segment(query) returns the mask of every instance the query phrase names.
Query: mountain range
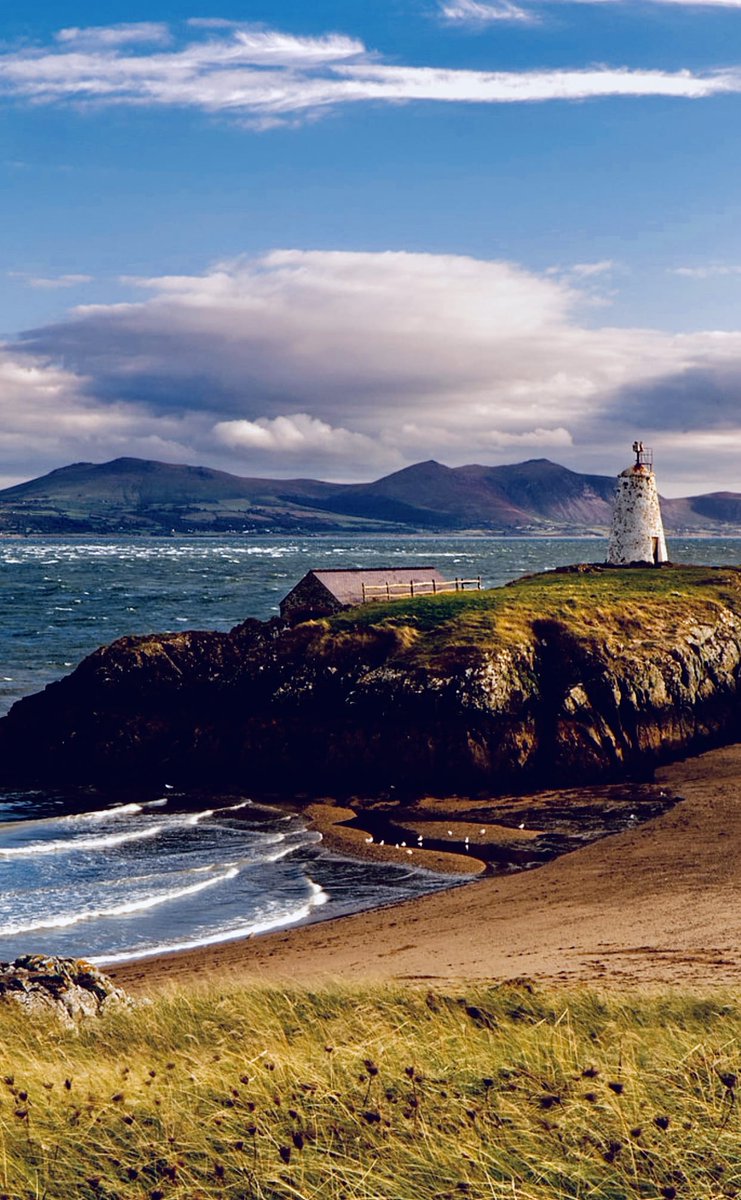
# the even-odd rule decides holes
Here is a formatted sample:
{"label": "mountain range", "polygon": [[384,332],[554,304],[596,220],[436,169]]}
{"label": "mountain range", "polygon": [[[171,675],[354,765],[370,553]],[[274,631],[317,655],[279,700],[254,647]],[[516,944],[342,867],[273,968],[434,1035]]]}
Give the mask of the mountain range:
{"label": "mountain range", "polygon": [[[615,482],[614,477],[578,473],[543,458],[505,466],[470,465],[451,468],[432,460],[408,467],[370,483],[339,484],[307,479],[282,480],[242,477],[201,466],[176,465],[132,458],[119,458],[103,464],[75,463],[0,492],[0,534],[36,533],[63,534],[263,533],[378,532],[480,532],[537,535],[604,533],[609,526]],[[666,531],[675,534],[741,534],[741,493],[719,492],[679,499],[661,499]]]}

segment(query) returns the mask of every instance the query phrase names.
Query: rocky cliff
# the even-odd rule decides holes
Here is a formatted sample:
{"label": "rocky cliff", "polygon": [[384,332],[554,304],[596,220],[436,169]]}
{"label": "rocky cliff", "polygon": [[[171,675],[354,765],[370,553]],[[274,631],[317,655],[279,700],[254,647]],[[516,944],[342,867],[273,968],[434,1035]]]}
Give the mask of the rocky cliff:
{"label": "rocky cliff", "polygon": [[577,568],[528,578],[492,591],[371,604],[333,618],[294,626],[249,621],[227,634],[192,632],[122,639],[90,656],[71,675],[17,704],[0,725],[0,779],[4,781],[122,781],[229,782],[254,791],[369,792],[395,787],[419,791],[503,790],[543,783],[550,785],[618,778],[662,760],[740,736],[738,692],[741,663],[741,569],[667,566],[660,569]]}

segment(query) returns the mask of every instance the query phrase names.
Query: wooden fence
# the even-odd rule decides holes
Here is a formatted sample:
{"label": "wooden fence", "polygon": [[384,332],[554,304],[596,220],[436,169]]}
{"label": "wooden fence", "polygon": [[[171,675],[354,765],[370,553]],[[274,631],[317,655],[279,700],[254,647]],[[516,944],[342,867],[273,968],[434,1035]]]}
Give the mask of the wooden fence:
{"label": "wooden fence", "polygon": [[428,580],[410,580],[406,582],[387,582],[383,584],[374,585],[362,584],[362,590],[363,602],[437,594],[444,592],[457,592],[465,590],[482,590],[481,576],[467,579],[457,577],[453,580],[446,581]]}

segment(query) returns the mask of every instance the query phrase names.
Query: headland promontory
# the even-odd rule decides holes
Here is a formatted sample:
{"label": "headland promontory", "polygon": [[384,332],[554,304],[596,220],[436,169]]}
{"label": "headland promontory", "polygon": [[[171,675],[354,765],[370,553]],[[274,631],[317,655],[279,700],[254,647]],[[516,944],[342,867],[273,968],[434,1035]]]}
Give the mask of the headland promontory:
{"label": "headland promontory", "polygon": [[528,577],[492,590],[377,602],[327,618],[290,626],[280,621],[247,621],[227,633],[187,632],[123,638],[89,656],[70,675],[16,704],[0,724],[0,771],[4,782],[226,781],[264,793],[361,794],[390,788],[441,793],[568,785],[624,778],[665,761],[740,737],[741,569],[666,565],[631,569],[582,566]]}

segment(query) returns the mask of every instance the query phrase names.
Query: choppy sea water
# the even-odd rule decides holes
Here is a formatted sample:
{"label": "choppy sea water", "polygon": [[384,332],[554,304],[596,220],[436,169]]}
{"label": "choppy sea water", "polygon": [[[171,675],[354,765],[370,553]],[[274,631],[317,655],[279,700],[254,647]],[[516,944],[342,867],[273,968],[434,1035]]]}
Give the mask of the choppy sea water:
{"label": "choppy sea water", "polygon": [[[286,799],[286,808],[266,809],[245,796],[185,796],[168,789],[164,794],[111,795],[93,791],[0,793],[0,959],[31,952],[83,955],[107,963],[158,951],[209,944],[299,922],[358,910],[449,886],[450,880],[416,868],[355,862],[327,853]],[[520,575],[574,562],[603,560],[606,546],[598,539],[374,538],[247,538],[235,536],[215,539],[3,539],[0,543],[0,714],[18,699],[64,674],[99,645],[126,634],[194,628],[227,629],[247,618],[277,615],[279,600],[311,566],[373,566],[430,563],[452,577],[481,575],[484,585],[499,585]],[[741,563],[741,539],[671,541],[670,556],[676,562]]]}
{"label": "choppy sea water", "polygon": [[99,793],[5,793],[0,812],[0,960],[35,952],[90,958],[101,963],[115,963],[148,954],[215,944],[314,919],[326,908],[332,916],[409,898],[447,885],[448,881],[434,873],[378,864],[363,865],[323,851],[320,838],[291,810],[261,805],[239,797],[179,795],[174,791],[148,799],[113,798]]}

